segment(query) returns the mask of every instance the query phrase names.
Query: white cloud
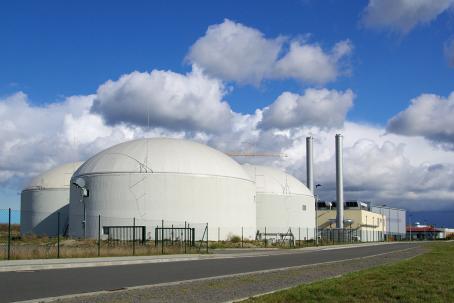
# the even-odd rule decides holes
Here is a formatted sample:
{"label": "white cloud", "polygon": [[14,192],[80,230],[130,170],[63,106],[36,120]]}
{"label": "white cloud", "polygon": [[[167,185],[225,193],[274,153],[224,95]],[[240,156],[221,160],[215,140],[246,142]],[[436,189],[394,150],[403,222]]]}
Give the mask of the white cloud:
{"label": "white cloud", "polygon": [[242,83],[256,84],[260,83],[265,76],[269,74],[281,48],[284,39],[280,37],[273,39],[267,39],[260,31],[226,19],[223,23],[210,26],[204,36],[198,39],[191,48],[187,56],[188,60],[201,66],[207,73],[226,80],[233,80]]}
{"label": "white cloud", "polygon": [[111,127],[104,125],[101,116],[90,114],[90,109],[95,95],[70,97],[59,103],[53,103],[43,106],[32,106],[24,93],[20,92],[0,100],[0,138],[0,184],[21,188],[24,180],[58,164],[87,158],[96,152],[113,144],[132,138],[131,131],[122,125]]}
{"label": "white cloud", "polygon": [[422,139],[386,134],[384,128],[349,122],[345,122],[344,128],[334,129],[325,129],[300,127],[277,131],[273,130],[262,131],[259,135],[253,138],[250,142],[255,142],[258,150],[272,151],[279,153],[286,154],[288,158],[238,158],[242,161],[282,167],[305,182],[305,136],[312,135],[315,139],[314,148],[315,164],[314,169],[316,182],[323,185],[320,191],[322,199],[335,200],[335,180],[334,137],[336,133],[344,133],[344,175],[345,199],[360,199],[373,201],[406,208],[413,210],[445,209],[454,207],[454,160],[451,152],[436,149],[433,145]]}
{"label": "white cloud", "polygon": [[429,140],[442,144],[446,148],[454,149],[454,118],[454,91],[446,98],[432,94],[423,94],[412,100],[408,108],[398,114],[390,119],[387,126],[387,131],[394,133],[409,136],[422,136]]}
{"label": "white cloud", "polygon": [[193,67],[192,71],[185,75],[167,71],[154,70],[150,73],[144,72],[135,72],[124,75],[115,81],[110,80],[100,86],[93,104],[92,112],[100,114],[111,126],[120,123],[128,123],[142,126],[163,127],[174,130],[213,131],[219,131],[229,126],[233,115],[228,104],[222,100],[225,93],[224,87],[221,81],[208,77],[197,67]]}
{"label": "white cloud", "polygon": [[[294,95],[295,107],[285,108],[283,116],[296,117],[284,122],[279,121],[281,127],[261,128],[272,107],[282,102],[278,99],[269,109],[259,110],[249,115],[231,112],[230,125],[221,132],[217,131],[174,130],[161,126],[155,126],[146,131],[140,126],[122,122],[122,118],[114,125],[108,125],[100,115],[90,110],[96,95],[67,97],[63,102],[39,106],[32,106],[24,93],[18,93],[0,101],[0,118],[3,122],[0,129],[0,187],[20,189],[22,181],[57,164],[88,158],[97,152],[114,144],[139,137],[173,137],[186,138],[206,143],[223,151],[249,151],[281,153],[289,156],[285,158],[274,157],[266,158],[238,158],[243,162],[271,165],[285,169],[304,181],[305,177],[305,136],[312,135],[315,139],[315,181],[324,185],[320,191],[322,199],[335,199],[334,135],[339,132],[344,134],[345,198],[371,200],[414,210],[453,208],[454,194],[454,159],[450,151],[440,149],[421,137],[411,137],[387,133],[383,127],[361,124],[344,121],[346,115],[340,115],[336,122],[319,120],[300,108],[313,109],[315,105],[310,102],[328,102],[317,111],[331,110],[327,117],[340,110],[332,103],[345,99],[343,108],[347,111],[354,94],[350,91],[340,92],[329,90],[314,89],[306,91],[304,95]],[[309,115],[305,121],[316,121],[309,123],[292,123],[305,115]]]}
{"label": "white cloud", "polygon": [[274,75],[277,77],[286,78],[293,78],[303,82],[316,83],[325,83],[335,80],[338,76],[339,71],[338,66],[339,60],[350,54],[352,50],[352,44],[348,41],[341,41],[335,45],[331,53],[326,53],[319,45],[309,44],[303,44],[296,41],[291,42],[289,51],[284,56],[276,62]]}
{"label": "white cloud", "polygon": [[348,111],[353,106],[354,93],[350,90],[340,92],[335,90],[321,89],[306,89],[303,95],[294,94],[289,92],[284,92],[277,98],[275,102],[263,110],[263,119],[260,124],[261,128],[268,129],[273,128],[284,129],[293,127],[312,126],[316,126],[322,128],[331,128],[342,127]]}
{"label": "white cloud", "polygon": [[383,28],[398,32],[405,34],[412,30],[417,25],[430,23],[432,21],[445,11],[454,6],[454,0],[369,0],[368,6],[364,9],[362,21],[365,26],[373,28]]}
{"label": "white cloud", "polygon": [[324,51],[320,45],[298,40],[290,40],[281,36],[274,38],[267,38],[258,30],[227,19],[223,23],[210,26],[204,36],[198,39],[191,48],[187,56],[187,60],[203,68],[205,72],[221,79],[246,84],[258,85],[263,79],[295,79],[300,82],[320,84],[333,81],[340,75],[345,73],[342,69],[342,60],[351,53],[353,47],[350,41],[346,40],[338,42],[329,53]]}

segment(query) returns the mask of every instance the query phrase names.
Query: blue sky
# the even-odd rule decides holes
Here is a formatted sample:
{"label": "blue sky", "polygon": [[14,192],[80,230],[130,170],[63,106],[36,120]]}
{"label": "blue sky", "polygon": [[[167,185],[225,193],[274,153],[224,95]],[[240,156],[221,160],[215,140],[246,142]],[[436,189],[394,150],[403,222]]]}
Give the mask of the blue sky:
{"label": "blue sky", "polygon": [[[351,76],[342,78],[326,87],[339,89],[352,88],[358,96],[355,105],[349,113],[349,119],[384,124],[391,116],[407,107],[409,100],[426,91],[446,96],[451,90],[454,70],[447,65],[443,53],[443,43],[453,35],[454,24],[449,13],[443,14],[429,24],[420,26],[407,35],[381,30],[367,30],[359,21],[367,1],[289,1],[283,3],[258,1],[237,2],[219,1],[174,2],[170,1],[137,1],[130,3],[98,1],[72,2],[51,1],[39,2],[26,1],[4,3],[0,15],[0,34],[2,41],[2,54],[0,62],[3,71],[0,75],[0,94],[4,95],[19,90],[26,92],[34,104],[54,102],[65,96],[93,93],[99,85],[108,79],[116,79],[122,74],[137,70],[168,69],[179,72],[189,71],[190,67],[184,60],[189,47],[204,33],[209,25],[220,23],[226,18],[258,29],[268,37],[281,35],[294,36],[310,34],[312,40],[328,48],[338,40],[350,39],[354,45]],[[269,104],[284,90],[301,91],[306,85],[289,81],[266,81],[259,89],[246,85],[236,87],[229,98],[232,108],[240,112],[253,112],[257,107]]]}
{"label": "blue sky", "polygon": [[[454,209],[454,123],[451,118],[454,113],[454,35],[453,0],[428,1],[382,0],[345,1],[319,1],[303,0],[281,2],[267,1],[95,1],[19,1],[0,4],[0,118],[5,124],[0,129],[0,208],[20,206],[18,193],[31,178],[59,164],[86,159],[104,148],[129,139],[146,136],[182,137],[203,142],[223,150],[244,150],[277,151],[289,154],[289,159],[262,159],[263,164],[280,166],[304,181],[304,139],[308,134],[316,137],[316,179],[324,184],[321,195],[330,200],[334,194],[333,156],[333,135],[339,131],[345,135],[346,197],[379,201],[416,211]],[[151,126],[147,128],[143,121],[147,107],[152,108]],[[343,52],[336,53],[337,46],[344,47]]]}

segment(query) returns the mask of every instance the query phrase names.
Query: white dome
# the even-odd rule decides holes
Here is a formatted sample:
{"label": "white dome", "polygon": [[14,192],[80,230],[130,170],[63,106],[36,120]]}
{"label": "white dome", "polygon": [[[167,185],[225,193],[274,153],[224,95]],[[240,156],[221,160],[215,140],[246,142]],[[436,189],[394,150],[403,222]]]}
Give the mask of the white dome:
{"label": "white dome", "polygon": [[272,167],[253,165],[246,164],[242,166],[256,184],[256,193],[283,195],[301,195],[314,196],[311,192],[304,184],[294,177],[281,170]]}
{"label": "white dome", "polygon": [[82,164],[84,162],[74,162],[65,164],[55,167],[32,179],[30,183],[26,186],[24,190],[43,189],[69,189],[70,185],[70,181],[73,174]]}
{"label": "white dome", "polygon": [[250,180],[249,176],[245,172],[239,164],[225,154],[207,146],[202,144],[182,139],[160,138],[153,138],[151,139],[142,139],[134,140],[122,143],[109,148],[97,154],[85,162],[76,172],[74,176],[115,173],[166,173],[189,174],[217,176],[229,177]]}

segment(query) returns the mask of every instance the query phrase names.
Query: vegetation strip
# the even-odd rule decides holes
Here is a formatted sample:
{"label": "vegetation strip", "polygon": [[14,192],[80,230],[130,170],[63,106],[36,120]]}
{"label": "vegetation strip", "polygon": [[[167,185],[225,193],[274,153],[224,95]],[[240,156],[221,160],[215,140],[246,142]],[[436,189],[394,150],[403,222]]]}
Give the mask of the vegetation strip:
{"label": "vegetation strip", "polygon": [[391,265],[387,265],[348,274],[341,277],[302,285],[289,289],[258,297],[250,298],[242,303],[260,302],[262,303],[297,302],[414,302],[454,302],[454,241],[444,243],[434,243],[426,246],[431,248],[430,252],[420,256]]}

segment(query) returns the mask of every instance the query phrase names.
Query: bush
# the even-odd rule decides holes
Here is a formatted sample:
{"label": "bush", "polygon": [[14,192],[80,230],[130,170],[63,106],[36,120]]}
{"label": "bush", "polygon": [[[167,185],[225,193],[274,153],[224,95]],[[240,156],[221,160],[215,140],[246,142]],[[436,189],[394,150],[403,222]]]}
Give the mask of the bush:
{"label": "bush", "polygon": [[233,243],[237,243],[241,242],[241,237],[237,235],[230,235],[228,239],[229,241]]}

